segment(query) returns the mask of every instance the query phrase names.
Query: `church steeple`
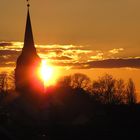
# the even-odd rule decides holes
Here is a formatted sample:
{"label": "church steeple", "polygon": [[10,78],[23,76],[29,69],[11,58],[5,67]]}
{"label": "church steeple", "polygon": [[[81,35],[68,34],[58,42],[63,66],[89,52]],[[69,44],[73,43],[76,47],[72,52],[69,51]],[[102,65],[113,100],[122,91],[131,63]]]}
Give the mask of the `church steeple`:
{"label": "church steeple", "polygon": [[25,53],[26,52],[27,53],[29,51],[33,53],[33,52],[36,53],[36,49],[35,48],[33,34],[32,29],[30,16],[29,7],[30,6],[28,3],[27,7],[28,5],[28,7],[27,11],[28,9],[27,14],[26,26],[25,30],[24,43],[23,51],[21,52]]}
{"label": "church steeple", "polygon": [[[41,62],[41,60],[37,54],[36,49],[34,43],[33,35],[32,30],[30,15],[29,8],[29,2],[27,6],[28,7],[27,12],[27,16],[25,32],[24,41],[24,47],[23,45],[22,51],[20,55],[17,60],[15,72],[15,81],[16,89],[17,91],[26,93],[30,91],[35,91],[39,90],[39,87],[43,88],[41,87],[43,86],[42,81],[38,81],[40,80],[37,74],[37,71],[40,66]],[[28,3],[29,0],[27,0]]]}

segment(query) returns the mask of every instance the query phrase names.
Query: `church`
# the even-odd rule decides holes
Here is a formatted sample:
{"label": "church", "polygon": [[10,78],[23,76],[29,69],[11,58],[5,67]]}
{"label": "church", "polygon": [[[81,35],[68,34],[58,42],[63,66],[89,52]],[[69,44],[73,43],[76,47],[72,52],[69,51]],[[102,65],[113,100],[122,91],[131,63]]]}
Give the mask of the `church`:
{"label": "church", "polygon": [[33,34],[32,29],[30,16],[30,12],[29,9],[30,5],[28,3],[27,8],[27,15],[26,26],[25,30],[24,43],[21,54],[20,55],[17,60],[16,64],[15,73],[15,81],[16,91],[21,92],[38,92],[42,91],[43,87],[43,82],[39,77],[37,74],[37,69],[40,67],[41,63],[41,59],[37,54],[34,42]]}

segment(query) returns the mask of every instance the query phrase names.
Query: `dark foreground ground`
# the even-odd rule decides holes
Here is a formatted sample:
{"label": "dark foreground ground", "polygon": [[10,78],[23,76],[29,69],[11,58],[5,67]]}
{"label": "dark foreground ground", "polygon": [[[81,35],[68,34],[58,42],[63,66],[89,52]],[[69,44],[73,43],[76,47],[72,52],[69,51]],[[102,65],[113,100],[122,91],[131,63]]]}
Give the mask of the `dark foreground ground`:
{"label": "dark foreground ground", "polygon": [[2,140],[29,140],[27,139],[36,140],[85,140],[104,139],[119,139],[123,138],[124,139],[128,138],[135,139],[139,139],[139,131],[133,128],[133,130],[129,128],[109,128],[111,129],[106,128],[102,128],[86,127],[72,127],[60,126],[53,128],[46,128],[46,129],[34,127],[29,127],[29,125],[26,129],[26,126],[23,130],[23,128],[19,128],[13,132],[9,128],[9,131],[2,129],[1,130],[0,136]]}
{"label": "dark foreground ground", "polygon": [[66,113],[70,114],[68,110],[62,114],[54,114],[57,116],[50,116],[52,117],[46,119],[42,118],[41,113],[38,114],[38,118],[29,116],[25,113],[21,111],[22,112],[14,112],[14,109],[11,114],[15,116],[10,116],[10,113],[6,114],[1,114],[0,117],[0,123],[1,121],[0,130],[0,139],[3,140],[28,140],[26,139],[33,140],[76,140],[74,139],[81,140],[104,139],[118,139],[122,138],[125,139],[129,137],[130,138],[134,139],[138,136],[139,138],[140,128],[140,106],[135,106],[131,107],[125,106],[102,106],[99,110],[95,110],[90,114],[80,114],[80,115],[73,118],[68,117]]}
{"label": "dark foreground ground", "polygon": [[139,139],[140,131],[140,105],[104,105],[96,103],[88,97],[84,95],[84,96],[69,96],[64,97],[59,95],[59,97],[55,95],[54,97],[43,97],[43,99],[33,98],[34,97],[24,98],[22,97],[12,100],[12,102],[6,100],[6,102],[1,102],[0,107],[0,140],[79,140],[118,139],[125,139],[129,138],[134,139]]}

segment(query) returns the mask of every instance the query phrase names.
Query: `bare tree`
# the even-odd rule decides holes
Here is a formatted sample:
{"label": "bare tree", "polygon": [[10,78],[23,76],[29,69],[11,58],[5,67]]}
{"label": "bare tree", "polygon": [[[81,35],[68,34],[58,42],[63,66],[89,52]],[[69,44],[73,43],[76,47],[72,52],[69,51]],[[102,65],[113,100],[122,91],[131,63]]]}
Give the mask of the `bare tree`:
{"label": "bare tree", "polygon": [[74,73],[71,77],[71,87],[73,88],[77,88],[85,90],[88,90],[90,88],[90,84],[91,82],[89,78],[89,76],[88,78],[85,74],[77,73],[75,75]]}
{"label": "bare tree", "polygon": [[7,90],[8,88],[7,77],[7,73],[6,72],[2,72],[0,75],[0,91],[3,92]]}
{"label": "bare tree", "polygon": [[11,90],[15,89],[15,75],[13,71],[8,75],[8,83],[9,89],[13,89]]}
{"label": "bare tree", "polygon": [[137,100],[136,95],[135,85],[132,79],[130,78],[128,81],[127,87],[126,88],[127,102],[129,105],[136,104]]}
{"label": "bare tree", "polygon": [[100,82],[99,80],[97,81],[93,81],[92,90],[92,95],[94,96],[95,100],[99,101],[103,103],[104,103],[104,90],[103,86]]}
{"label": "bare tree", "polygon": [[118,80],[116,80],[115,87],[114,101],[116,104],[120,104],[125,103],[126,94],[125,93],[125,85],[124,80],[120,79]]}
{"label": "bare tree", "polygon": [[70,87],[71,85],[71,76],[66,76],[62,77],[58,82],[58,85],[62,87]]}
{"label": "bare tree", "polygon": [[114,102],[115,85],[116,80],[110,75],[106,74],[104,76],[100,77],[99,76],[99,80],[95,82],[93,82],[93,94],[96,95],[101,102],[106,104],[110,104]]}
{"label": "bare tree", "polygon": [[62,78],[58,81],[58,85],[60,85],[62,87],[68,87],[66,88],[70,87],[68,88],[78,89],[82,89],[86,91],[88,91],[90,88],[91,82],[89,78],[89,76],[88,78],[85,74],[77,73],[72,75],[66,76]]}

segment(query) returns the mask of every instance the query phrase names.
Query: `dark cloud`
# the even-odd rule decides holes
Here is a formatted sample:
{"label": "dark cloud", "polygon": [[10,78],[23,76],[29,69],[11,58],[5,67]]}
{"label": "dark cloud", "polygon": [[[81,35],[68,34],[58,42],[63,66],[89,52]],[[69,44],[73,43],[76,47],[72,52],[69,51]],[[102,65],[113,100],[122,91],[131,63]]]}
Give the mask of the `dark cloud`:
{"label": "dark cloud", "polygon": [[56,60],[71,60],[73,59],[67,56],[61,56],[59,57],[49,57],[49,59]]}
{"label": "dark cloud", "polygon": [[15,63],[18,56],[21,52],[18,50],[17,51],[17,47],[12,46],[15,44],[11,42],[0,42],[0,47],[2,47],[2,49],[0,49],[0,67],[10,67],[15,66]]}
{"label": "dark cloud", "polygon": [[0,55],[19,55],[21,53],[19,51],[13,50],[0,50]]}
{"label": "dark cloud", "polygon": [[89,62],[85,63],[79,63],[81,62],[73,63],[74,62],[62,63],[63,62],[53,63],[60,66],[69,66],[74,69],[84,69],[99,68],[135,68],[140,69],[140,58],[135,59],[135,58],[133,59],[110,59],[94,61]]}
{"label": "dark cloud", "polygon": [[17,57],[17,55],[1,55],[0,58],[0,67],[6,67],[15,66],[16,61]]}
{"label": "dark cloud", "polygon": [[5,46],[12,46],[14,44],[10,42],[0,42],[0,46],[4,47]]}
{"label": "dark cloud", "polygon": [[87,68],[121,68],[125,67],[134,68],[140,68],[140,58],[136,58],[138,59],[111,59],[96,61],[90,61],[92,62],[84,63],[83,66],[85,66]]}
{"label": "dark cloud", "polygon": [[37,48],[37,52],[40,53],[45,53],[46,54],[52,52],[56,52],[54,53],[59,54],[63,53],[64,50],[63,49],[49,48]]}
{"label": "dark cloud", "polygon": [[13,50],[0,50],[0,67],[8,67],[15,66],[15,63],[17,58],[20,53],[19,51]]}

